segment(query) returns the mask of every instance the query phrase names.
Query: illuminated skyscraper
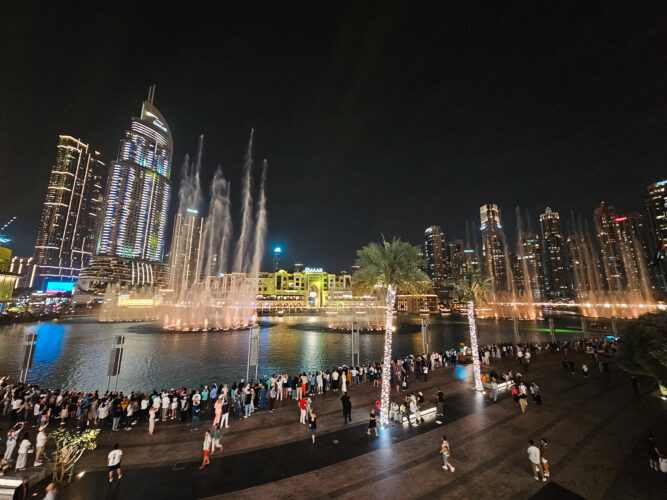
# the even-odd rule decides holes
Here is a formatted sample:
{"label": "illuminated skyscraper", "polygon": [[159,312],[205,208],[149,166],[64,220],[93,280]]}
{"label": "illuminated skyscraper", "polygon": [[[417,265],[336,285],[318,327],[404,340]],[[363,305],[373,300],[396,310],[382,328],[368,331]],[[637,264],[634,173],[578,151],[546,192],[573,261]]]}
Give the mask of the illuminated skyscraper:
{"label": "illuminated skyscraper", "polygon": [[201,238],[204,220],[196,209],[188,208],[177,213],[175,218],[170,255],[170,261],[169,286],[179,298],[197,279],[197,273],[201,268],[199,261]]}
{"label": "illuminated skyscraper", "polygon": [[488,277],[492,279],[494,291],[505,290],[512,288],[508,278],[508,259],[506,255],[506,244],[500,220],[500,212],[498,206],[494,204],[487,204],[480,207],[480,213],[482,240],[482,262],[484,271]]}
{"label": "illuminated skyscraper", "polygon": [[540,223],[542,238],[542,264],[544,280],[544,285],[547,297],[551,300],[556,301],[564,299],[571,298],[571,292],[570,281],[568,275],[566,256],[564,250],[564,242],[561,229],[559,213],[552,211],[548,206],[544,213],[540,215]]}
{"label": "illuminated skyscraper", "polygon": [[99,158],[100,154],[78,139],[64,135],[59,138],[55,163],[52,167],[34,253],[34,267],[29,282],[29,287],[46,288],[47,282],[67,282],[72,283],[78,279],[81,270],[89,264],[94,249],[96,232],[103,207],[103,184],[104,165]]}
{"label": "illuminated skyscraper", "polygon": [[446,270],[445,265],[446,257],[445,234],[439,226],[430,226],[425,231],[424,256],[427,261],[427,273],[430,277],[433,283],[434,291],[439,294],[443,289],[443,282],[446,277]]}
{"label": "illuminated skyscraper", "polygon": [[530,232],[522,232],[519,241],[520,246],[517,257],[519,264],[519,272],[514,274],[520,292],[528,294],[534,299],[538,300],[542,300],[544,296],[543,276],[541,266],[541,244],[537,234]]}
{"label": "illuminated skyscraper", "polygon": [[659,290],[667,293],[667,180],[663,180],[648,186],[648,196],[645,202],[647,217],[647,235],[646,239],[650,270],[653,281]]}
{"label": "illuminated skyscraper", "polygon": [[104,221],[97,250],[98,255],[137,259],[154,262],[162,261],[171,190],[170,181],[173,142],[171,132],[165,119],[153,104],[154,85],[143,103],[140,117],[132,118],[130,129],[121,140],[117,160],[110,165]]}
{"label": "illuminated skyscraper", "polygon": [[279,246],[275,246],[273,250],[273,271],[274,273],[280,271],[280,260],[282,253],[282,248]]}
{"label": "illuminated skyscraper", "polygon": [[612,292],[617,292],[624,289],[623,271],[622,266],[621,255],[615,228],[615,223],[616,215],[613,207],[602,201],[601,205],[594,210],[594,222],[601,255],[601,262],[607,289]]}

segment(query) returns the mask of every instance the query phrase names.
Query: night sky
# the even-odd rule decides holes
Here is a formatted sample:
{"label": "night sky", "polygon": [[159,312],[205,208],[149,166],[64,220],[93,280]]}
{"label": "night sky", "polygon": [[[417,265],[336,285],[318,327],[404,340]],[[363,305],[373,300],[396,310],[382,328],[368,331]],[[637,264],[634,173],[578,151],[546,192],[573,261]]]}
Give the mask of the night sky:
{"label": "night sky", "polygon": [[31,255],[59,133],[79,137],[101,152],[106,163],[115,159],[120,138],[140,109],[150,84],[157,83],[155,102],[174,133],[174,181],[186,153],[194,153],[198,134],[206,135],[204,180],[208,181],[219,162],[238,189],[244,151],[251,126],[256,129],[255,160],[268,159],[269,248],[279,242],[286,250],[285,264],[297,261],[337,272],[353,263],[356,249],[383,234],[421,243],[426,225],[441,224],[448,239],[465,236],[466,217],[478,224],[481,203],[499,203],[509,238],[514,238],[514,207],[530,211],[533,229],[546,204],[569,218],[571,209],[587,219],[602,199],[622,211],[641,210],[647,184],[667,177],[667,12],[664,2],[455,2],[235,2],[212,12],[194,2],[160,3],[116,2],[10,2],[3,7],[0,40],[0,225],[12,216],[19,216],[9,233],[14,254]]}

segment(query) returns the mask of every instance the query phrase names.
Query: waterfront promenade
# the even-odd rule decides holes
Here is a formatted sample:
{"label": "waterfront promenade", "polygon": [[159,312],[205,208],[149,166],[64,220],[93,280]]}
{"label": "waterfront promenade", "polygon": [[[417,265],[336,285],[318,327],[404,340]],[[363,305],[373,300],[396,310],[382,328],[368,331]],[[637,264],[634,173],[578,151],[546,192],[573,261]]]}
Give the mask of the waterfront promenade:
{"label": "waterfront promenade", "polygon": [[[651,394],[652,386],[643,380],[639,397],[634,395],[627,375],[617,370],[612,361],[610,374],[600,374],[595,368],[586,382],[577,368],[575,376],[562,370],[562,352],[534,356],[529,373],[523,375],[526,381],[536,380],[543,392],[543,405],[530,404],[524,416],[508,394],[496,403],[471,390],[471,367],[441,368],[429,375],[429,382],[411,382],[410,390],[423,392],[429,402],[439,386],[445,394],[445,417],[439,421],[430,413],[422,426],[392,425],[377,438],[366,436],[368,412],[380,391],[369,383],[351,390],[353,422],[344,425],[338,392],[313,397],[313,409],[319,414],[317,443],[313,446],[306,426],[299,424],[296,401],[279,402],[275,413],[258,412],[245,421],[230,421],[230,428],[223,431],[223,452],[213,456],[209,467],[199,471],[203,433],[210,421],[210,413],[204,417],[198,431],[189,432],[189,424],[158,423],[156,436],[149,438],[144,424],[127,431],[102,433],[97,450],[85,454],[75,470],[86,474],[60,493],[60,499],[207,498],[354,498],[382,495],[397,498],[435,498],[447,496],[463,498],[659,498],[665,486],[665,476],[647,469],[645,435],[652,431],[661,446],[667,444],[667,431],[659,425],[667,416],[665,402]],[[544,438],[550,441],[551,478],[547,483],[533,481],[526,453],[527,440]],[[123,479],[109,484],[106,474],[106,456],[115,441],[123,448]],[[443,471],[438,453],[440,436],[446,432],[452,447],[451,461],[457,469],[454,473]],[[492,364],[496,371],[519,368],[515,359],[502,359]],[[571,355],[578,367],[591,356],[578,353]]]}

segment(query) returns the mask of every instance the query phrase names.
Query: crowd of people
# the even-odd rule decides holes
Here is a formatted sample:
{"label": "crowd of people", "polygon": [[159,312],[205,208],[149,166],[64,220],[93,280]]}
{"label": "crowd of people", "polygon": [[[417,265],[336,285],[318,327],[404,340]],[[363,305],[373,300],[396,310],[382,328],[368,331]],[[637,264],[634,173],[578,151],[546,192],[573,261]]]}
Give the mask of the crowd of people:
{"label": "crowd of people", "polygon": [[[203,469],[209,462],[209,456],[222,448],[222,429],[230,428],[230,421],[249,419],[257,410],[273,413],[280,402],[295,401],[298,407],[299,422],[307,426],[315,444],[317,429],[317,416],[313,409],[313,398],[339,393],[345,422],[352,421],[349,391],[362,384],[382,385],[383,364],[375,362],[359,366],[342,366],[326,370],[303,372],[297,375],[279,374],[253,381],[240,380],[231,384],[214,383],[196,388],[172,388],[168,390],[117,392],[50,390],[34,385],[12,384],[6,379],[0,381],[0,406],[3,416],[9,416],[11,426],[2,463],[4,471],[13,465],[19,471],[27,466],[27,454],[35,453],[34,466],[41,465],[49,426],[69,426],[81,431],[90,428],[119,432],[147,424],[148,436],[154,436],[157,426],[170,421],[188,423],[191,431],[197,430],[203,417],[209,419],[203,445],[204,451]],[[525,414],[529,394],[537,405],[541,404],[542,393],[534,380],[527,383],[519,370],[502,372],[491,369],[494,359],[515,358],[524,372],[528,372],[532,358],[546,352],[562,351],[567,361],[571,351],[590,352],[596,355],[614,352],[616,347],[613,340],[588,339],[554,342],[513,344],[501,343],[479,347],[479,355],[485,370],[482,378],[490,387],[495,401],[498,397],[498,384],[506,383],[516,403]],[[425,401],[424,393],[413,389],[413,383],[427,380],[430,372],[444,366],[457,366],[463,359],[470,360],[470,350],[456,348],[393,360],[390,369],[392,392],[390,419],[395,422],[407,421],[409,425],[424,423],[420,408]],[[437,416],[444,413],[444,393],[439,389],[433,398],[437,406]],[[377,420],[374,408],[369,417],[368,434],[377,436]],[[33,446],[29,428],[38,429]],[[18,445],[18,456],[14,464],[13,454]]]}

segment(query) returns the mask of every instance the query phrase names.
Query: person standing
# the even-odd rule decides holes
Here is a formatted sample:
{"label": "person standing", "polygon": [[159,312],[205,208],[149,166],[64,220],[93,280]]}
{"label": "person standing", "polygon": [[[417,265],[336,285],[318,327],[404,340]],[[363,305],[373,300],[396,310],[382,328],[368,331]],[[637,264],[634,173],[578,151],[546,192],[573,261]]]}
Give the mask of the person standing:
{"label": "person standing", "polygon": [[525,384],[522,382],[519,387],[519,402],[521,409],[522,413],[525,414],[527,406],[527,390]]}
{"label": "person standing", "polygon": [[544,482],[547,479],[543,477],[540,453],[539,447],[535,446],[533,439],[528,441],[530,445],[527,450],[528,457],[531,464],[532,469],[535,480],[539,481],[540,476]]}
{"label": "person standing", "polygon": [[302,396],[299,401],[300,415],[300,423],[305,424],[306,424],[306,401]]}
{"label": "person standing", "polygon": [[222,413],[222,417],[220,423],[220,427],[222,428],[223,426],[228,429],[229,425],[229,417],[230,407],[229,402],[226,396],[223,396]]}
{"label": "person standing", "polygon": [[449,462],[450,450],[450,446],[445,435],[443,433],[440,452],[443,458],[444,465],[441,467],[445,470],[449,469],[452,473],[455,471],[455,467]]}
{"label": "person standing", "polygon": [[154,436],[156,415],[158,411],[158,408],[152,406],[149,411],[149,428],[148,430],[149,436]]}
{"label": "person standing", "polygon": [[659,462],[659,452],[658,447],[654,439],[652,434],[649,434],[647,440],[647,447],[649,458],[649,464],[650,468],[656,471],[660,471]]}
{"label": "person standing", "polygon": [[349,420],[351,423],[351,402],[350,398],[346,392],[344,392],[340,399],[341,399],[344,419],[344,423],[346,424]]}
{"label": "person standing", "polygon": [[203,443],[203,459],[202,463],[198,469],[202,469],[210,463],[209,454],[211,447],[212,440],[210,432],[206,430]]}
{"label": "person standing", "polygon": [[369,427],[368,425],[367,435],[371,435],[371,429],[373,429],[376,438],[379,437],[377,429],[377,421],[375,411],[375,409],[371,409],[369,417]]}
{"label": "person standing", "polygon": [[548,461],[548,444],[547,439],[543,438],[542,437],[540,445],[540,454],[544,477],[547,478],[550,476]]}
{"label": "person standing", "polygon": [[274,411],[275,402],[277,398],[278,392],[275,386],[271,386],[270,390],[269,391],[269,409],[270,413],[273,413]]}
{"label": "person standing", "polygon": [[199,405],[193,405],[192,408],[192,419],[191,426],[190,430],[196,430],[198,427],[201,410]]}
{"label": "person standing", "polygon": [[439,389],[438,387],[437,398],[437,415],[442,416],[444,416],[444,394],[440,387]]}
{"label": "person standing", "polygon": [[40,460],[45,447],[47,442],[47,435],[45,431],[47,425],[42,425],[39,429],[36,439],[36,450],[34,466],[36,467],[42,465],[42,462]]}
{"label": "person standing", "polygon": [[3,458],[5,462],[11,461],[11,459],[19,437],[24,425],[23,423],[17,423],[10,430],[7,435],[7,439],[6,448]]}
{"label": "person standing", "polygon": [[309,426],[311,435],[312,443],[315,444],[316,437],[317,421],[317,416],[315,412],[311,411],[309,419]]}
{"label": "person standing", "polygon": [[584,379],[587,380],[588,378],[588,374],[589,370],[585,362],[582,365],[582,371]]}
{"label": "person standing", "polygon": [[27,459],[27,454],[31,451],[32,445],[29,439],[29,432],[24,432],[22,436],[21,441],[19,445],[18,454],[16,465],[16,472],[24,471],[26,467]]}
{"label": "person standing", "polygon": [[215,426],[219,425],[221,419],[222,413],[223,397],[221,396],[216,399],[216,400],[214,404],[214,408],[215,416],[213,424]]}
{"label": "person standing", "polygon": [[117,476],[119,480],[122,478],[121,461],[122,455],[122,451],[120,448],[118,443],[115,443],[112,451],[108,455],[108,466],[109,480],[110,484],[113,480],[113,475],[115,470],[117,472]]}

